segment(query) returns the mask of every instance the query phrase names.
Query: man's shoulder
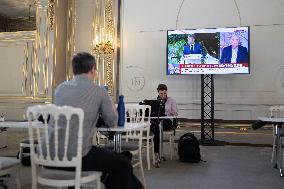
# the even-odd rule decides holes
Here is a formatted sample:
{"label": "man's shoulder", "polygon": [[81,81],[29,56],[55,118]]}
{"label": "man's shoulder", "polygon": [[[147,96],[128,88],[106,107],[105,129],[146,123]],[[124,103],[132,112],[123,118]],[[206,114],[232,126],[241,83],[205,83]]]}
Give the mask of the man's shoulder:
{"label": "man's shoulder", "polygon": [[190,48],[190,47],[187,43],[186,45],[185,43],[184,48]]}
{"label": "man's shoulder", "polygon": [[240,50],[247,51],[247,48],[243,46],[239,45],[239,47],[238,47]]}
{"label": "man's shoulder", "polygon": [[232,45],[230,45],[223,48],[223,49],[227,50],[232,49]]}
{"label": "man's shoulder", "polygon": [[176,100],[175,99],[171,97],[167,97],[167,102],[168,100],[171,104],[171,102],[176,102]]}
{"label": "man's shoulder", "polygon": [[65,81],[60,84],[56,87],[56,91],[60,91],[65,89],[69,89],[84,90],[82,89],[87,90],[85,89],[96,91],[99,93],[100,93],[104,90],[101,87],[91,82],[84,82],[78,81],[75,79],[70,79],[72,80]]}
{"label": "man's shoulder", "polygon": [[197,47],[201,47],[201,44],[197,42],[198,43],[195,43],[196,48]]}
{"label": "man's shoulder", "polygon": [[230,45],[225,47],[224,47],[222,51],[224,53],[225,51],[225,53],[230,51],[231,49],[232,51],[232,46]]}
{"label": "man's shoulder", "polygon": [[60,90],[60,89],[64,88],[64,87],[69,85],[70,81],[65,81],[61,83],[56,87],[56,90]]}

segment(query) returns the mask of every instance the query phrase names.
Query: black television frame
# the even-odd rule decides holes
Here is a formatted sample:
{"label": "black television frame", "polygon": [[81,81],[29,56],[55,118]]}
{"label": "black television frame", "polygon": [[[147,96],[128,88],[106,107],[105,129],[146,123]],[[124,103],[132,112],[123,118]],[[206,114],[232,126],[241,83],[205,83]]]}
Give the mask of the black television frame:
{"label": "black television frame", "polygon": [[[200,28],[190,29],[186,29],[176,30],[178,29],[171,30],[167,30],[167,34],[166,53],[166,75],[172,76],[177,75],[200,75],[209,74],[224,75],[239,74],[243,74],[247,75],[251,74],[251,68],[250,51],[250,26],[238,26],[232,27],[232,26],[230,27],[225,27],[207,28]],[[169,49],[169,32],[172,31],[191,31],[200,30],[215,29],[213,30],[220,29],[230,29],[233,28],[247,28],[248,38],[248,43],[247,47],[248,53],[248,73],[220,73],[216,74],[212,73],[208,73],[192,74],[182,74],[178,73],[170,74],[168,72],[169,67],[168,69],[169,64],[168,59]],[[220,45],[219,48],[220,50]]]}

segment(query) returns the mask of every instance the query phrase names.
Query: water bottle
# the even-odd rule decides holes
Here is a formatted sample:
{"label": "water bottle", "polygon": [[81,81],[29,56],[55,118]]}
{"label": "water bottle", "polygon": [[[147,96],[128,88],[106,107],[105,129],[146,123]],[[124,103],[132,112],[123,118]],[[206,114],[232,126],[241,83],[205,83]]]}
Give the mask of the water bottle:
{"label": "water bottle", "polygon": [[107,85],[103,85],[104,90],[108,93],[108,86]]}
{"label": "water bottle", "polygon": [[117,108],[118,114],[118,126],[123,127],[125,122],[125,110],[124,97],[125,96],[121,95],[120,94]]}

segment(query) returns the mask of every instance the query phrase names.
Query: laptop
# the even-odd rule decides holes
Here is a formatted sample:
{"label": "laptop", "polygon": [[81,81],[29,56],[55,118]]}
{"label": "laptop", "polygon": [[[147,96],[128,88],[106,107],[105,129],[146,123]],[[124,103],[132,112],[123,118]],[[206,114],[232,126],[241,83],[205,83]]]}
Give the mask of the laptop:
{"label": "laptop", "polygon": [[[165,116],[165,103],[161,103],[161,101],[157,100],[143,100],[145,101],[139,104],[146,105],[152,106],[151,107],[151,115],[149,116],[154,117],[158,117]],[[144,116],[148,116],[149,114],[149,113],[147,110],[145,113],[146,115]]]}

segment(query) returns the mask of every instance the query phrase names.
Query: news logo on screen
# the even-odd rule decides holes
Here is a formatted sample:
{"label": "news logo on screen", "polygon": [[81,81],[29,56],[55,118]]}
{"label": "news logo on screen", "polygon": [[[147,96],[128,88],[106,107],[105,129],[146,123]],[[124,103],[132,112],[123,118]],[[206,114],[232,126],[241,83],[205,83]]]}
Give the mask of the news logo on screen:
{"label": "news logo on screen", "polygon": [[184,30],[167,30],[167,74],[172,75],[195,74],[250,74],[250,53],[249,27],[235,27],[231,28],[198,29]]}

